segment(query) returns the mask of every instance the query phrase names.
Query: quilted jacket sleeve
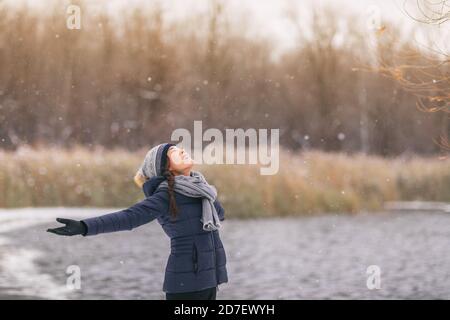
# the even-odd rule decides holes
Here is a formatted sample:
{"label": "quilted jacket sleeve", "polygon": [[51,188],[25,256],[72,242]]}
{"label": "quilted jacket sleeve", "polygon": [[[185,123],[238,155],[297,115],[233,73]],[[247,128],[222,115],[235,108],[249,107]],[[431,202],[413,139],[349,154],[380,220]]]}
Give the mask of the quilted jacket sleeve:
{"label": "quilted jacket sleeve", "polygon": [[82,220],[87,227],[87,232],[84,236],[98,235],[96,234],[122,231],[127,230],[131,230],[154,220],[161,214],[164,207],[164,199],[161,193],[157,193],[139,202],[128,208],[115,212],[96,217],[94,217]]}

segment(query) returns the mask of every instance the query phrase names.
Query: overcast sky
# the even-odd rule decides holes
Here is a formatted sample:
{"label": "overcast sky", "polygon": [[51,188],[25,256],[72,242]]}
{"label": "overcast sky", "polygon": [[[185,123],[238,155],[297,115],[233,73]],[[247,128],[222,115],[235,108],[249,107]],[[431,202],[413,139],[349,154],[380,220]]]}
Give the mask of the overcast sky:
{"label": "overcast sky", "polygon": [[[297,10],[300,15],[308,15],[312,7],[335,7],[337,15],[353,13],[362,18],[368,20],[378,12],[381,20],[395,23],[407,28],[420,28],[426,36],[443,45],[450,43],[450,22],[439,28],[435,26],[429,26],[416,22],[408,16],[403,8],[405,3],[411,10],[416,8],[416,0],[224,0],[232,19],[239,21],[245,20],[248,24],[248,31],[251,35],[268,37],[274,41],[274,47],[278,47],[282,50],[293,46],[296,40],[292,36],[292,25],[286,17],[286,10]],[[107,10],[119,15],[124,7],[130,8],[134,6],[143,7],[160,3],[164,9],[169,19],[183,18],[193,14],[208,11],[212,0],[90,0],[86,2],[92,10]],[[48,7],[52,0],[22,0],[42,9]],[[6,0],[17,5],[21,0]],[[66,4],[72,1],[66,0]],[[56,0],[60,3],[65,1]]]}

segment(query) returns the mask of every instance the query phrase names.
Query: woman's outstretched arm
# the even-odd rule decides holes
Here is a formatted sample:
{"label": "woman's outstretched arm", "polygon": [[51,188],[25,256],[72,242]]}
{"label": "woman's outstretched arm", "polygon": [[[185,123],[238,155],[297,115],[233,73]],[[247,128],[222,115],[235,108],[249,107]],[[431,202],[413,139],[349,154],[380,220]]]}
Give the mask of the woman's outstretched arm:
{"label": "woman's outstretched arm", "polygon": [[95,235],[102,233],[114,232],[127,230],[131,230],[152,221],[162,213],[162,204],[164,203],[164,199],[162,199],[162,193],[158,193],[153,195],[134,205],[126,209],[116,212],[96,217],[85,219],[81,221],[85,223],[87,227],[87,231],[86,236]]}
{"label": "woman's outstretched arm", "polygon": [[[66,223],[66,226],[60,228],[46,230],[60,235],[67,235],[67,236],[79,234],[86,236],[90,236],[104,233],[115,232],[133,229],[150,222],[159,216],[164,211],[164,204],[163,193],[157,193],[126,209],[96,217],[85,219],[79,221],[57,218],[58,222]],[[81,226],[81,228],[75,228],[72,226]]]}

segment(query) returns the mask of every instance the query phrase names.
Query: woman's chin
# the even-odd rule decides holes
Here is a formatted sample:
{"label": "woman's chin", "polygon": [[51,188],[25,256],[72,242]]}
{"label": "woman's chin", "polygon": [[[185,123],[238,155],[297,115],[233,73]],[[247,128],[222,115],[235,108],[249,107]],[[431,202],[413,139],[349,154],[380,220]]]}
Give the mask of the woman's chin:
{"label": "woman's chin", "polygon": [[184,171],[188,170],[192,170],[192,169],[194,165],[193,161],[190,161],[192,162],[186,164],[184,170]]}
{"label": "woman's chin", "polygon": [[191,170],[193,168],[194,164],[192,161],[191,163],[187,165],[185,169],[187,170]]}

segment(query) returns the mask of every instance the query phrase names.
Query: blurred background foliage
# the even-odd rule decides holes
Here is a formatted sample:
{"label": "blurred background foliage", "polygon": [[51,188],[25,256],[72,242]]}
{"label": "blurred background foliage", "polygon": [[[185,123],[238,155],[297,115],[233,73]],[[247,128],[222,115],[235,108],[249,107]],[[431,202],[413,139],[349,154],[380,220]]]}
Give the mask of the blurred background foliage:
{"label": "blurred background foliage", "polygon": [[82,30],[69,30],[66,26],[67,1],[50,2],[44,10],[34,10],[25,4],[12,6],[0,1],[0,207],[33,206],[129,206],[144,196],[131,180],[149,147],[169,139],[173,130],[179,128],[192,129],[194,120],[202,120],[203,128],[279,128],[282,148],[279,173],[274,176],[260,176],[256,166],[237,165],[203,166],[199,167],[218,188],[229,215],[242,217],[378,210],[386,200],[423,200],[450,201],[450,175],[449,160],[441,156],[445,148],[435,141],[447,141],[450,130],[448,112],[448,56],[422,48],[415,41],[416,29],[404,30],[398,25],[382,20],[376,29],[367,28],[367,17],[331,7],[312,7],[309,19],[304,19],[293,10],[286,12],[286,19],[291,23],[290,34],[296,45],[280,53],[268,37],[256,37],[249,32],[247,16],[235,17],[228,9],[225,1],[211,1],[206,14],[193,14],[181,19],[169,20],[162,6],[128,7],[116,15],[104,10],[90,11],[87,1],[71,1],[82,8]]}
{"label": "blurred background foliage", "polygon": [[[309,20],[293,14],[285,15],[293,26],[288,32],[297,45],[280,53],[268,37],[256,37],[247,32],[245,16],[239,19],[232,15],[223,1],[212,1],[207,14],[188,16],[184,19],[168,20],[162,6],[130,7],[115,15],[105,10],[91,11],[83,1],[70,2],[81,6],[82,27],[79,31],[66,28],[66,2],[60,1],[46,7],[45,11],[32,9],[25,5],[0,5],[0,148],[16,150],[19,145],[55,145],[63,148],[76,145],[118,147],[134,150],[167,140],[174,128],[192,129],[193,120],[203,120],[203,128],[281,128],[281,145],[291,150],[317,149],[327,151],[361,152],[382,155],[396,155],[406,153],[433,154],[441,148],[432,140],[449,136],[448,117],[438,113],[418,111],[416,97],[395,77],[413,81],[417,76],[416,70],[394,67],[413,65],[435,67],[440,55],[423,55],[414,40],[415,30],[404,31],[400,26],[382,20],[380,29],[370,30],[367,26],[367,17],[331,7],[314,6]],[[448,74],[448,65],[443,65],[439,72]],[[380,74],[363,70],[380,70]]]}
{"label": "blurred background foliage", "polygon": [[[216,186],[219,192],[219,199],[227,210],[228,217],[252,217],[306,215],[328,212],[333,213],[369,211],[382,211],[384,201],[410,200],[450,201],[450,159],[442,160],[430,157],[405,157],[387,158],[359,154],[327,153],[320,151],[294,152],[282,149],[280,157],[280,170],[277,175],[261,176],[257,165],[200,165],[194,168],[204,173],[210,183]],[[144,193],[133,183],[133,177],[147,150],[143,149],[132,153],[121,148],[112,150],[97,147],[94,152],[81,146],[63,151],[59,148],[34,149],[23,147],[14,152],[0,151],[0,162],[0,207],[71,206],[106,207],[127,207],[144,199]]]}

